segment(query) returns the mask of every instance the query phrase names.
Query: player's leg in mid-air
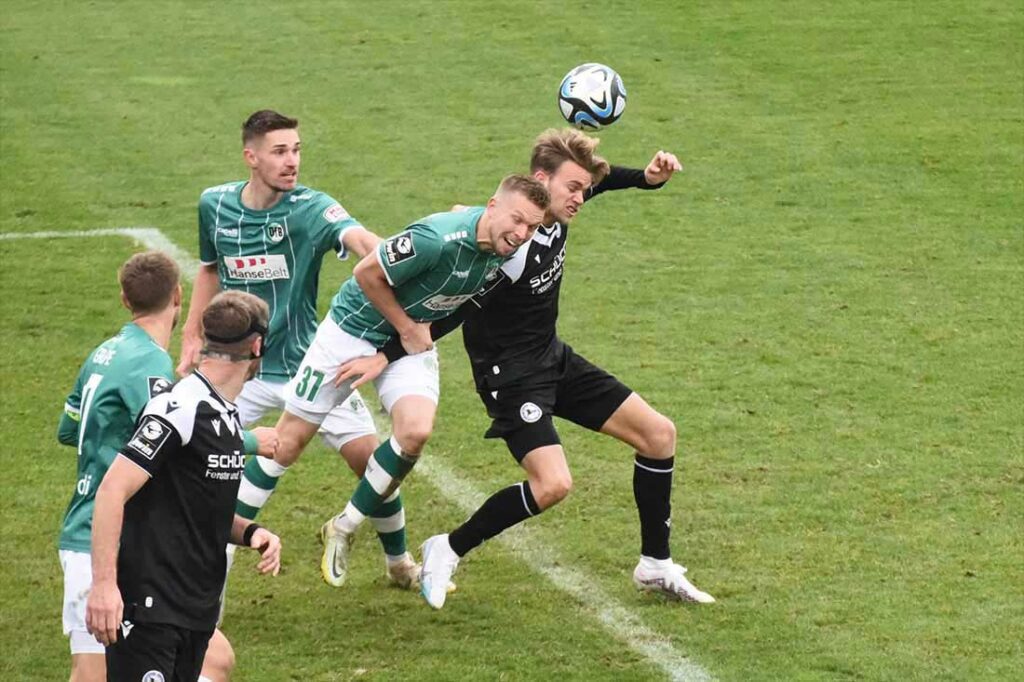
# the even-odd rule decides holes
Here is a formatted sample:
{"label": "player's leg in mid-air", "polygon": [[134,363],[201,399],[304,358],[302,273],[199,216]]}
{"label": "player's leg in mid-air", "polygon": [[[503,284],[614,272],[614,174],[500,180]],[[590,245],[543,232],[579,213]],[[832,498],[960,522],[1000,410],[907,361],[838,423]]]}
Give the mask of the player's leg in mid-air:
{"label": "player's leg in mid-air", "polygon": [[[325,581],[334,586],[342,586],[347,576],[349,550],[356,530],[366,518],[390,519],[381,528],[397,527],[397,522],[405,519],[396,493],[403,478],[410,471],[431,433],[439,392],[437,357],[434,350],[404,358],[388,367],[376,381],[379,397],[392,418],[393,436],[379,445],[370,456],[352,499],[343,512],[324,524],[320,532],[325,547],[320,569]],[[279,446],[275,460],[286,466],[296,458],[331,411],[351,394],[349,382],[335,385],[334,378],[343,363],[353,358],[377,353],[374,346],[343,331],[329,316],[321,324],[296,375],[285,389],[286,408],[278,423]]]}
{"label": "player's leg in mid-air", "polygon": [[493,421],[486,435],[490,438],[503,438],[512,454],[527,473],[527,480],[509,486],[493,494],[462,524],[449,533],[431,537],[423,545],[421,581],[421,592],[428,604],[437,609],[443,608],[447,594],[445,589],[461,558],[487,540],[556,504],[567,496],[572,486],[572,478],[552,419],[558,382],[553,378],[548,381],[501,388],[496,391],[482,391],[480,395]]}
{"label": "player's leg in mid-air", "polygon": [[653,409],[646,401],[616,378],[570,350],[566,374],[560,388],[556,414],[586,428],[611,436],[632,447],[634,453],[633,490],[640,522],[641,540],[640,559],[632,575],[637,589],[664,593],[684,601],[707,603],[716,601],[712,596],[696,588],[685,576],[686,568],[672,561],[669,545],[671,526],[671,492],[677,437],[675,425],[671,420]]}
{"label": "player's leg in mid-air", "polygon": [[436,585],[450,577],[461,557],[489,538],[563,500],[572,488],[572,479],[551,418],[554,414],[592,430],[610,435],[635,448],[633,487],[641,524],[641,559],[634,572],[634,582],[640,589],[664,592],[683,600],[707,603],[715,599],[694,587],[684,576],[686,569],[671,561],[669,550],[671,478],[676,436],[674,424],[615,378],[569,350],[563,375],[553,384],[538,384],[480,393],[494,421],[487,435],[502,437],[528,475],[528,480],[509,487],[493,495],[463,524],[449,534],[431,537],[424,545],[421,592],[432,607],[442,608],[446,596]]}

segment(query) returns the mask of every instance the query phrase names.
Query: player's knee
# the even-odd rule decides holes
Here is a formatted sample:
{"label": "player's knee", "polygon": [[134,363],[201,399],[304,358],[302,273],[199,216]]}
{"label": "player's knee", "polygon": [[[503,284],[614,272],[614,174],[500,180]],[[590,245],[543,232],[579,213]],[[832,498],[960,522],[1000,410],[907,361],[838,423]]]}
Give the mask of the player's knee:
{"label": "player's knee", "polygon": [[675,425],[671,419],[657,413],[651,420],[644,432],[645,450],[640,454],[656,459],[664,459],[674,456],[676,445],[677,433]]}
{"label": "player's knee", "polygon": [[229,680],[236,663],[235,654],[229,641],[218,629],[211,638],[202,666],[202,675],[216,682]]}
{"label": "player's knee", "polygon": [[571,474],[567,471],[554,475],[548,476],[536,482],[530,481],[531,491],[539,508],[543,510],[551,507],[565,499],[571,491],[573,483]]}
{"label": "player's knee", "polygon": [[349,441],[340,447],[339,452],[350,468],[356,475],[361,477],[364,473],[367,462],[379,443],[375,437],[370,436],[366,436]]}
{"label": "player's knee", "polygon": [[417,458],[423,450],[431,435],[432,429],[429,424],[417,424],[405,428],[401,433],[397,432],[394,435],[400,446],[402,451],[402,455],[408,458]]}

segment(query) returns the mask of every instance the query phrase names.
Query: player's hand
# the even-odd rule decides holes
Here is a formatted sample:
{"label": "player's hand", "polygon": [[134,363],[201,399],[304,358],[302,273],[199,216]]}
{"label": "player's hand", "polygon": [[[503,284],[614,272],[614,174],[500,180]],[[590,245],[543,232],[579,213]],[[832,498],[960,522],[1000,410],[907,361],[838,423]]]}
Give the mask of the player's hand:
{"label": "player's hand", "polygon": [[430,323],[416,323],[400,333],[401,342],[403,347],[409,355],[412,355],[430,350],[434,346],[430,331]]}
{"label": "player's hand", "polygon": [[351,380],[351,389],[355,390],[360,386],[377,378],[387,366],[388,362],[386,357],[381,351],[374,355],[355,358],[346,362],[341,365],[334,381],[335,387],[340,387],[344,383]]}
{"label": "player's hand", "polygon": [[176,371],[179,377],[183,377],[189,374],[198,363],[200,358],[200,352],[202,349],[202,339],[191,335],[183,335],[181,355]]}
{"label": "player's hand", "polygon": [[650,184],[659,184],[665,182],[671,178],[674,173],[682,170],[682,165],[674,154],[663,151],[658,151],[644,170],[645,179]]}
{"label": "player's hand", "polygon": [[123,604],[121,594],[116,584],[112,582],[93,583],[88,596],[86,610],[86,620],[87,630],[99,641],[106,646],[113,644],[117,641],[118,630],[123,616]]}
{"label": "player's hand", "polygon": [[257,441],[257,455],[262,457],[273,458],[279,446],[279,438],[276,429],[272,427],[257,427],[251,430]]}
{"label": "player's hand", "polygon": [[252,535],[250,542],[250,547],[260,552],[261,556],[256,569],[262,574],[269,573],[276,576],[280,570],[280,562],[281,542],[279,537],[265,528],[259,528]]}
{"label": "player's hand", "polygon": [[462,212],[467,211],[470,207],[466,205],[458,204],[454,204],[450,210],[453,212]]}

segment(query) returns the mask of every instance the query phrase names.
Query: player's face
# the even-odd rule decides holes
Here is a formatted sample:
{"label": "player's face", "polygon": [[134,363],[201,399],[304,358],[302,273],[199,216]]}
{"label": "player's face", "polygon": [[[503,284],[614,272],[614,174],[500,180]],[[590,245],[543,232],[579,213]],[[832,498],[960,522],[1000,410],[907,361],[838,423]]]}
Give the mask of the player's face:
{"label": "player's face", "polygon": [[292,191],[297,183],[300,160],[301,143],[296,129],[282,129],[268,132],[261,137],[251,141],[245,150],[245,159],[251,170],[254,178],[271,189],[280,192]]}
{"label": "player's face", "polygon": [[491,251],[497,255],[504,257],[510,256],[522,244],[531,238],[544,217],[544,211],[531,202],[528,198],[519,192],[500,192],[489,201],[487,209],[489,213],[489,234],[487,238]]}
{"label": "player's face", "polygon": [[589,172],[577,163],[567,160],[561,164],[553,174],[549,174],[543,171],[537,171],[533,176],[546,185],[551,197],[551,202],[546,215],[546,222],[552,222],[557,221],[565,223],[571,221],[583,204],[584,194],[592,183],[592,178]]}

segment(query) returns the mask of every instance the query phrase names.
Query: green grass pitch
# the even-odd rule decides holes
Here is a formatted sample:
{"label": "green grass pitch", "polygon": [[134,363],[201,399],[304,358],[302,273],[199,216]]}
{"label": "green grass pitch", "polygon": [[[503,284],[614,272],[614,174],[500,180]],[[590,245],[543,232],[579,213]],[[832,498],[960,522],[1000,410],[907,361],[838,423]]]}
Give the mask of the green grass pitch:
{"label": "green grass pitch", "polygon": [[[0,12],[0,234],[150,225],[195,256],[195,204],[201,188],[243,177],[237,129],[250,111],[269,106],[302,119],[303,183],[334,194],[372,230],[389,235],[419,215],[485,199],[503,174],[524,170],[533,136],[560,121],[555,100],[559,78],[578,62],[601,61],[620,71],[630,95],[623,119],[601,133],[603,153],[616,164],[642,166],[658,148],[677,152],[687,169],[660,192],[606,194],[584,209],[572,225],[559,333],[578,350],[625,380],[679,426],[680,444],[674,495],[674,554],[720,602],[706,609],[636,595],[629,580],[639,544],[626,447],[568,425],[562,431],[577,487],[566,503],[528,523],[531,537],[670,648],[721,680],[1010,680],[1024,669],[1024,53],[1024,5],[1005,2],[573,2],[383,1],[371,3],[20,2]],[[284,480],[262,518],[283,536],[285,569],[274,581],[257,577],[245,557],[232,573],[226,632],[236,646],[238,680],[538,679],[652,680],[666,672],[598,621],[589,605],[555,587],[505,544],[491,543],[463,563],[447,608],[434,613],[415,595],[385,588],[375,539],[362,534],[350,585],[335,591],[319,581],[316,528],[343,505],[354,482],[334,455],[317,443]],[[0,239],[0,451],[4,550],[0,566],[0,680],[64,680],[70,663],[60,628],[61,584],[55,537],[74,481],[75,453],[54,438],[62,403],[85,354],[122,324],[114,270],[138,246],[120,236],[70,239]],[[428,455],[483,493],[523,478],[501,444],[480,438],[486,426],[458,337],[442,342],[444,398]],[[404,488],[412,544],[463,520],[462,506],[416,473]],[[322,305],[350,271],[351,263],[331,263],[322,275]]]}

